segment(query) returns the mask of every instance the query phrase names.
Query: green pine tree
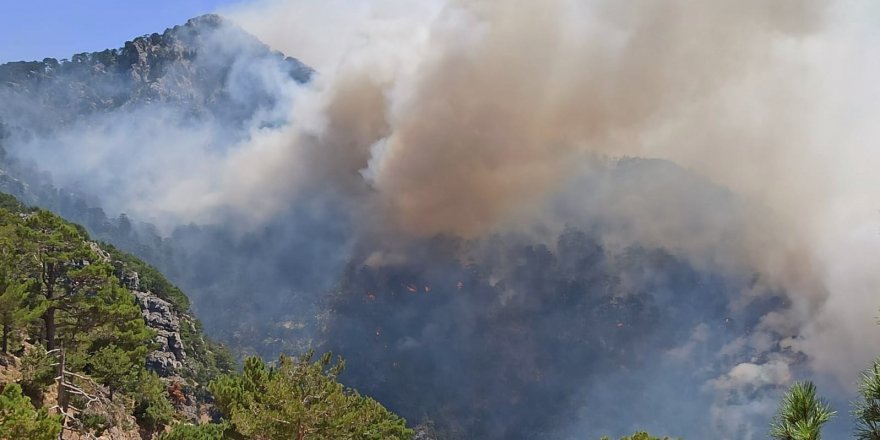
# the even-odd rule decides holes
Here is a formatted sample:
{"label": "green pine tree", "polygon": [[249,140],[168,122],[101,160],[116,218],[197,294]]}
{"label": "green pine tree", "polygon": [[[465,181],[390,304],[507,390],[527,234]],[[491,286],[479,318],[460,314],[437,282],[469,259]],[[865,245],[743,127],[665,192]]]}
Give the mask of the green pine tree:
{"label": "green pine tree", "polygon": [[0,350],[4,355],[8,352],[10,339],[14,333],[26,324],[42,314],[44,310],[38,309],[32,309],[27,306],[27,302],[30,291],[30,283],[24,282],[0,282],[0,317],[0,327],[2,327],[2,341],[0,341]]}
{"label": "green pine tree", "polygon": [[5,386],[0,396],[0,439],[55,440],[61,431],[61,425],[58,417],[49,415],[45,409],[36,410],[28,398],[22,395],[22,390],[18,384],[10,383]]}
{"label": "green pine tree", "polygon": [[174,409],[167,396],[166,387],[157,374],[152,372],[144,372],[141,376],[135,393],[136,399],[136,403],[134,414],[141,426],[145,428],[150,432],[155,432],[160,428],[172,422],[174,414]]}
{"label": "green pine tree", "polygon": [[269,440],[294,439],[326,440],[337,439],[390,440],[411,438],[414,432],[407,428],[404,420],[390,412],[375,401],[346,388],[335,379],[345,366],[341,359],[331,366],[331,354],[326,354],[312,363],[312,352],[299,359],[282,356],[275,367],[270,368],[257,357],[247,358],[243,374],[223,376],[211,384],[210,388],[214,395],[218,407],[232,423],[234,429],[243,436]]}
{"label": "green pine tree", "polygon": [[46,309],[42,316],[44,323],[44,336],[47,350],[56,349],[56,312],[65,308],[74,294],[90,290],[90,287],[76,280],[76,271],[89,263],[99,261],[99,258],[87,243],[84,233],[79,229],[47,211],[39,210],[27,218],[21,231],[22,245],[21,250],[23,261],[30,262],[29,275],[37,281],[39,299],[47,302]]}
{"label": "green pine tree", "polygon": [[126,390],[134,389],[139,374],[143,368],[141,364],[132,363],[128,353],[112,344],[98,350],[90,356],[86,366],[86,371],[93,377],[101,383],[107,386],[109,390],[109,397],[112,401],[115,392],[121,389]]}
{"label": "green pine tree", "polygon": [[0,342],[0,350],[4,355],[9,349],[9,341],[13,334],[26,324],[42,314],[45,310],[29,307],[28,300],[32,283],[26,280],[21,254],[21,241],[19,236],[21,221],[19,217],[5,210],[0,210],[0,327],[2,327],[2,342]]}
{"label": "green pine tree", "polygon": [[68,300],[65,308],[59,315],[59,338],[69,349],[69,361],[72,367],[87,369],[93,355],[110,344],[127,354],[127,364],[144,365],[147,353],[155,333],[147,326],[133,297],[128,291],[118,285],[116,279],[104,278],[102,286],[96,288],[91,294],[73,296]]}
{"label": "green pine tree", "polygon": [[205,424],[201,425],[179,424],[172,428],[172,430],[159,436],[157,440],[224,440],[224,432],[228,429],[226,424]]}
{"label": "green pine tree", "polygon": [[860,440],[880,440],[880,359],[874,361],[871,367],[867,371],[863,372],[860,383],[859,390],[862,400],[856,403],[854,413],[856,421],[856,437]]}
{"label": "green pine tree", "polygon": [[821,427],[836,414],[825,401],[817,396],[816,387],[812,382],[795,382],[784,397],[773,423],[770,434],[775,440],[821,440]]}

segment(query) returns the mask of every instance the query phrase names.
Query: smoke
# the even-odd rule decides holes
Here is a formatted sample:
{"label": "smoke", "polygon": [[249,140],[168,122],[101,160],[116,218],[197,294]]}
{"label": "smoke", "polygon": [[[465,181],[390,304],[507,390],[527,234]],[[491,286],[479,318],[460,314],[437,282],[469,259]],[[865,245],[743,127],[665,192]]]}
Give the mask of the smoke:
{"label": "smoke", "polygon": [[[656,211],[649,202],[621,197],[602,207],[618,218],[635,219],[628,232],[634,241],[680,250],[697,262],[707,259],[732,267],[754,267],[762,273],[763,289],[784,288],[793,302],[783,318],[769,324],[743,346],[762,354],[780,345],[779,338],[793,338],[785,347],[793,364],[805,353],[814,372],[835,374],[845,386],[880,349],[871,311],[876,309],[878,246],[876,203],[880,183],[873,175],[880,162],[869,121],[877,88],[867,72],[877,73],[871,41],[877,41],[859,16],[872,8],[867,3],[784,2],[571,2],[515,2],[452,1],[419,10],[400,3],[356,4],[353,28],[338,32],[355,36],[346,47],[332,41],[340,56],[329,61],[316,31],[286,39],[282,28],[308,12],[301,2],[269,2],[241,17],[242,25],[291,54],[310,44],[321,49],[319,92],[330,97],[323,114],[333,128],[317,147],[291,138],[289,148],[344,151],[345,161],[323,162],[317,173],[363,174],[372,215],[398,233],[425,236],[441,233],[476,238],[504,228],[527,228],[536,221],[576,221],[547,218],[544,201],[577,178],[592,155],[650,157],[671,160],[729,189],[746,203],[737,219],[708,219],[701,224],[718,225],[742,222],[734,238],[718,244],[717,229],[693,231],[696,209]],[[730,385],[747,367],[778,372],[785,363],[775,357],[760,364],[742,363],[725,375]],[[352,119],[350,105],[333,105],[352,96],[372,96]],[[778,386],[788,381],[788,374],[759,375]],[[582,199],[591,195],[575,194],[566,202],[596,208]],[[413,22],[401,38],[398,21]],[[701,210],[711,211],[721,205],[710,199]],[[858,81],[843,72],[864,72]],[[342,131],[347,142],[335,141]]]}
{"label": "smoke", "polygon": [[[871,2],[781,1],[524,1],[436,0],[427,2],[262,0],[226,11],[227,16],[270,46],[302,60],[317,71],[307,84],[293,79],[278,60],[252,50],[228,50],[247,38],[222,32],[201,42],[201,66],[232,65],[221,81],[228,97],[199,117],[160,103],[108,112],[55,128],[52,135],[15,138],[12,151],[38,163],[63,184],[110,196],[101,202],[112,212],[127,212],[183,236],[180,224],[209,224],[223,232],[195,232],[185,246],[196,258],[219,253],[205,240],[222,238],[224,261],[199,273],[216,274],[240,261],[261,275],[262,284],[247,297],[257,316],[272,315],[265,302],[312,310],[315,304],[285,301],[330,290],[346,259],[351,270],[393,271],[432,261],[415,250],[431,237],[457,237],[469,243],[453,258],[489,269],[492,301],[454,303],[425,314],[421,322],[341,314],[355,322],[399,324],[400,350],[425,341],[409,333],[420,324],[434,326],[454,311],[460,317],[517,303],[524,291],[494,284],[510,279],[514,261],[494,262],[493,240],[510,240],[510,246],[545,245],[562,261],[557,239],[571,226],[590,230],[613,261],[631,246],[668,249],[702,272],[755,277],[724,293],[722,310],[707,307],[659,333],[671,337],[656,355],[664,358],[654,383],[685,384],[688,378],[675,372],[684,364],[703,369],[692,395],[711,400],[717,438],[748,438],[764,431],[748,424],[766,415],[781,387],[803,371],[829,375],[844,389],[880,350],[873,317],[878,306],[880,243],[878,206],[880,154],[872,121],[878,114],[878,35],[869,19],[878,12]],[[180,275],[205,310],[224,316],[214,299],[238,294],[220,279]],[[736,337],[723,336],[713,323],[730,315],[750,320]],[[465,341],[479,330],[463,324],[461,329],[421,329],[454,341]],[[625,373],[596,372],[613,385],[649,370],[630,365]],[[571,387],[605,396],[621,390],[585,380]],[[536,318],[535,337],[550,335],[552,317]],[[643,292],[646,284],[622,277],[623,292]],[[296,280],[295,270],[275,265],[289,256],[309,281]],[[332,326],[338,347],[357,330]],[[535,359],[499,349],[499,358],[526,363]],[[503,341],[519,329],[501,324],[494,336]],[[362,296],[360,280],[344,288],[341,294]],[[255,264],[253,247],[271,244]],[[590,426],[571,422],[572,437]],[[441,362],[433,352],[412,357]],[[559,368],[560,376],[571,377],[575,370]],[[505,420],[501,410],[486,418]],[[526,315],[543,309],[530,303]],[[629,156],[662,161],[620,160]]]}
{"label": "smoke", "polygon": [[[743,2],[581,2],[561,1],[512,3],[455,1],[416,7],[404,2],[355,3],[351,13],[300,2],[265,2],[236,16],[244,27],[287,53],[313,53],[321,75],[315,91],[328,97],[322,113],[329,128],[317,139],[285,138],[291,151],[316,150],[346,159],[321,162],[314,174],[363,175],[380,222],[389,222],[395,231],[424,236],[439,233],[477,237],[506,226],[527,226],[547,195],[560,190],[580,171],[589,154],[651,157],[671,160],[725,187],[747,201],[746,231],[728,253],[760,270],[774,285],[787,287],[796,303],[792,317],[806,326],[801,347],[818,369],[849,377],[879,349],[870,312],[878,307],[871,291],[879,280],[871,269],[877,262],[876,170],[880,156],[871,141],[876,135],[868,122],[877,88],[869,77],[876,68],[870,42],[877,38],[861,17],[873,7],[860,1],[831,5],[821,1]],[[693,251],[711,250],[713,235],[694,234],[681,220],[691,213],[647,217],[640,206],[618,202],[617,210],[642,222],[636,228],[639,238],[658,245]],[[319,27],[329,29],[338,24],[325,47]],[[305,23],[305,27],[288,35],[289,23]],[[850,365],[837,360],[854,356],[861,362]],[[698,260],[705,253],[690,252]]]}

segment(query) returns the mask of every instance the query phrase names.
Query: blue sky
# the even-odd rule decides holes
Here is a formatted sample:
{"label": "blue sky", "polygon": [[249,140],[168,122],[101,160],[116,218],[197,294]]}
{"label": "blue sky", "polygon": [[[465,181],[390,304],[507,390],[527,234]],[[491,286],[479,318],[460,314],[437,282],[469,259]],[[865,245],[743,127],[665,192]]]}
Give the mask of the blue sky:
{"label": "blue sky", "polygon": [[155,0],[132,2],[121,0],[0,0],[0,63],[19,60],[40,60],[46,57],[69,58],[72,54],[120,47],[126,41],[143,34],[161,31],[168,27],[185,22],[189,18],[213,11],[222,6],[241,3],[247,0]]}

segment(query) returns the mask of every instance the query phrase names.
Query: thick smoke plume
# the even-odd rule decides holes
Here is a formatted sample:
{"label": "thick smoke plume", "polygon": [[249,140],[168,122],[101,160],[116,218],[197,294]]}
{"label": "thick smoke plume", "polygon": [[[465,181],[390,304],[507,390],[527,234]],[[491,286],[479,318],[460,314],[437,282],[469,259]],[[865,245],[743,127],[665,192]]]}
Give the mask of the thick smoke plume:
{"label": "thick smoke plume", "polygon": [[[870,1],[830,2],[820,0],[666,1],[525,1],[435,0],[426,2],[265,0],[226,11],[225,15],[274,48],[316,69],[308,82],[294,80],[275,59],[234,50],[250,40],[224,31],[202,42],[201,66],[232,65],[223,82],[232,109],[245,102],[247,117],[200,116],[156,106],[129,108],[54,127],[52,136],[12,136],[12,153],[35,160],[62,184],[115,195],[104,205],[159,224],[194,256],[211,256],[197,276],[179,275],[185,285],[203,294],[200,313],[229,317],[217,308],[235,289],[205,275],[238,270],[259,273],[261,285],[235,284],[250,293],[247,305],[260,317],[275,310],[320,307],[290,299],[337,290],[330,301],[341,320],[330,324],[328,346],[345,350],[377,369],[393,352],[418,364],[453,365],[441,355],[464,341],[497,345],[497,356],[518,366],[493,371],[512,380],[486,383],[500,390],[515,384],[512,400],[528,397],[549,401],[568,390],[638,401],[617,385],[641,376],[646,390],[675,393],[679,384],[712,403],[713,430],[672,433],[737,439],[760,437],[764,430],[749,423],[766,417],[780,388],[803,371],[825,374],[845,389],[880,348],[872,315],[879,305],[880,152],[876,128],[880,38],[867,19],[879,12]],[[595,297],[611,296],[608,304],[573,299],[573,310],[606,310],[631,293],[649,291],[661,310],[680,310],[661,293],[681,289],[710,296],[691,312],[644,313],[661,323],[654,334],[670,337],[651,346],[663,360],[656,370],[616,361],[645,343],[593,328],[589,343],[608,351],[610,359],[594,364],[603,379],[570,377],[577,368],[541,367],[540,355],[555,353],[540,337],[560,333],[556,319],[571,320],[570,329],[584,324],[576,313],[530,318],[534,349],[514,350],[522,324],[506,313],[532,314],[546,309],[527,292],[560,289],[560,283],[606,284],[602,276],[580,279],[583,260],[564,251],[579,229],[588,231],[582,241],[602,250],[588,260],[618,277]],[[487,299],[434,300],[422,309],[364,288],[407,291],[470,275]],[[511,426],[495,426],[522,409],[507,401],[476,407],[485,413],[487,438],[511,436]],[[571,417],[557,435],[574,437],[629,425],[595,427],[596,419]],[[537,372],[553,372],[576,383],[554,382],[542,391],[529,391],[531,362]],[[389,347],[360,353],[357,335],[369,326],[370,342],[387,339]],[[546,264],[548,280],[523,279],[514,269],[529,273],[525,262]],[[393,388],[422,383],[416,377],[371,391],[394,403]],[[371,315],[353,304],[371,296],[387,312]],[[688,262],[651,256],[652,248],[664,248]],[[307,327],[301,314],[282,321],[285,328]],[[368,386],[379,373],[356,373],[352,380]],[[401,412],[434,408],[427,397]],[[674,425],[646,419],[655,426],[685,429],[698,421]],[[698,369],[696,388],[680,370]],[[438,382],[455,380],[451,371],[435,371]],[[198,232],[180,226],[191,222],[211,226]],[[645,268],[643,275],[626,272],[633,263]],[[435,337],[442,351],[423,349]],[[544,427],[547,418],[520,419]],[[641,163],[624,157],[660,159]],[[482,329],[481,320],[499,325]]]}
{"label": "thick smoke plume", "polygon": [[[526,226],[539,215],[542,199],[571,183],[589,154],[655,157],[674,161],[732,190],[748,202],[744,233],[732,249],[734,264],[748,264],[791,292],[806,331],[795,344],[809,354],[817,368],[849,377],[879,349],[870,311],[876,309],[877,207],[879,153],[871,142],[877,135],[868,122],[876,110],[865,97],[878,89],[866,72],[876,72],[870,42],[877,38],[858,17],[873,10],[868,2],[831,5],[823,1],[665,2],[557,1],[541,2],[448,1],[417,7],[401,2],[356,3],[325,46],[319,27],[334,28],[340,9],[293,1],[269,2],[233,17],[273,46],[293,54],[319,52],[314,61],[321,73],[312,90],[325,101],[320,107],[325,129],[316,135],[284,138],[293,163],[318,164],[308,179],[339,175],[348,183],[362,175],[374,221],[414,235],[449,234],[478,237],[503,227]],[[687,251],[699,259],[714,248],[713,235],[693,234],[687,224],[688,212],[648,218],[635,207],[619,201],[615,208],[640,221],[633,232],[638,239]],[[306,32],[286,32],[291,23],[305,23]],[[856,81],[841,72],[860,72]],[[255,175],[277,175],[249,169]]]}

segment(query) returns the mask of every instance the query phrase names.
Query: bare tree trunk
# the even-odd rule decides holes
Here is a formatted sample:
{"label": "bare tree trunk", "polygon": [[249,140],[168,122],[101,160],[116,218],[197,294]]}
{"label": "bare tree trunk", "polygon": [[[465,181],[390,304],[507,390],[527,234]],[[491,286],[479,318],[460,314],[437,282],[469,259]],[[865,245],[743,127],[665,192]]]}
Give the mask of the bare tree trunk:
{"label": "bare tree trunk", "polygon": [[55,315],[55,307],[49,307],[45,313],[43,317],[45,328],[45,335],[46,345],[47,351],[55,349],[55,336],[56,332]]}
{"label": "bare tree trunk", "polygon": [[68,402],[66,388],[66,380],[65,376],[66,366],[66,355],[63,345],[60,351],[60,358],[58,366],[58,384],[57,399],[58,405],[61,410],[63,419],[62,428],[61,432],[59,434],[59,440],[63,438],[64,431],[67,427],[68,419],[67,421]]}
{"label": "bare tree trunk", "polygon": [[[45,326],[46,350],[51,350],[55,349],[55,336],[56,332],[55,315],[55,306],[50,306],[43,315]],[[51,263],[47,263],[44,272],[43,278],[46,289],[46,298],[49,302],[55,299],[54,291],[56,279],[54,271],[55,271],[55,264]]]}

